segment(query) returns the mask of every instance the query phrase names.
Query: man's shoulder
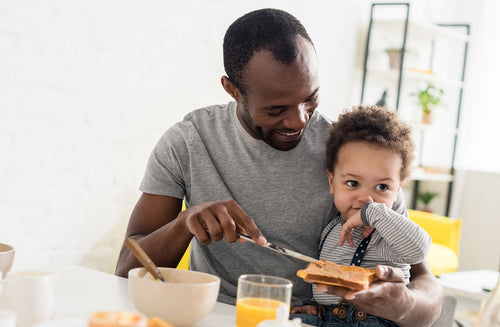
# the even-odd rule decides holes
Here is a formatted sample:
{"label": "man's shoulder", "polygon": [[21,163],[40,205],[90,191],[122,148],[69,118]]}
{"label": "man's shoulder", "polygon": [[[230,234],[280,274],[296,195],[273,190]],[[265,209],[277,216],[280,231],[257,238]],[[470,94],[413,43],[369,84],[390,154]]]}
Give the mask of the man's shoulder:
{"label": "man's shoulder", "polygon": [[[185,143],[186,145],[201,139],[207,140],[223,133],[227,133],[232,129],[235,113],[236,104],[232,101],[227,104],[215,105],[208,106],[194,110],[185,115],[183,119],[167,129],[162,138],[161,142],[168,144],[180,144]],[[218,133],[214,133],[214,131],[218,131]]]}
{"label": "man's shoulder", "polygon": [[226,104],[220,104],[207,106],[193,110],[184,117],[183,121],[194,123],[204,123],[208,121],[212,121],[222,119],[227,119],[230,115],[232,110],[235,110],[235,102],[230,102]]}
{"label": "man's shoulder", "polygon": [[310,121],[311,125],[314,129],[325,130],[323,129],[328,129],[332,122],[331,120],[321,113],[317,111],[315,111]]}
{"label": "man's shoulder", "polygon": [[327,117],[323,114],[317,110],[316,109],[314,116],[318,121],[323,123],[330,124],[332,123],[332,120]]}
{"label": "man's shoulder", "polygon": [[226,124],[231,120],[231,111],[235,109],[235,103],[231,102],[227,104],[212,105],[196,109],[185,115],[182,120],[177,122],[166,131],[165,136],[172,137],[175,135],[189,135],[192,133],[198,133],[207,130],[213,131],[213,128],[217,128],[217,125]]}
{"label": "man's shoulder", "polygon": [[324,151],[321,147],[325,145],[326,136],[329,128],[331,125],[331,120],[322,114],[317,111],[316,110],[311,117],[306,130],[305,138],[306,142],[311,142],[316,145],[314,147],[320,146],[322,152]]}

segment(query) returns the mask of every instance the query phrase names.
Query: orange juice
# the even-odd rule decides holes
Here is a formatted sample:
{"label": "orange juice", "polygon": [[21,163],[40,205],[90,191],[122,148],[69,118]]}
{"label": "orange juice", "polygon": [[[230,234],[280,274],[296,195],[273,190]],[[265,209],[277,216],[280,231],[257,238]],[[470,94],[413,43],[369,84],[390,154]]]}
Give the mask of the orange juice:
{"label": "orange juice", "polygon": [[270,299],[256,298],[244,298],[236,301],[236,327],[255,327],[261,322],[265,320],[276,319],[276,311],[279,306],[286,303],[279,301]]}

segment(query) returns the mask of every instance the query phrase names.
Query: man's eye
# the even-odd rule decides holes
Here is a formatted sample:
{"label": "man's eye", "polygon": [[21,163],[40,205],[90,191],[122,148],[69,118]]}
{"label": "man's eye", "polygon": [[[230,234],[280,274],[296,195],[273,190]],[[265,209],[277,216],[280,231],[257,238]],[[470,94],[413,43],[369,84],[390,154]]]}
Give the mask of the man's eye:
{"label": "man's eye", "polygon": [[377,185],[376,189],[380,191],[384,191],[388,190],[388,185],[384,184],[381,184]]}
{"label": "man's eye", "polygon": [[355,187],[359,184],[355,181],[347,181],[347,182],[346,184],[351,187]]}
{"label": "man's eye", "polygon": [[278,110],[268,111],[268,115],[274,117],[278,116],[284,111],[280,109],[281,110]]}
{"label": "man's eye", "polygon": [[307,102],[316,102],[318,99],[318,95],[317,93],[313,95],[305,100]]}

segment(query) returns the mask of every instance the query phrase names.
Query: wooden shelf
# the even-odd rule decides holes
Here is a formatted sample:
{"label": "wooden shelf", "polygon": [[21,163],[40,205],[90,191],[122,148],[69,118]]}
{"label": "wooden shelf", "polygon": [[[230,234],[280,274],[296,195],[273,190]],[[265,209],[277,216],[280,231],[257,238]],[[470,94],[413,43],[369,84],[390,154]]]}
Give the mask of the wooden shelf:
{"label": "wooden shelf", "polygon": [[[441,24],[410,19],[410,2],[400,3],[372,3],[364,52],[363,72],[361,94],[361,102],[374,103],[383,88],[393,97],[388,100],[396,110],[401,109],[401,118],[411,125],[418,134],[417,162],[418,168],[414,169],[410,177],[413,181],[412,202],[411,207],[416,207],[420,181],[428,181],[449,184],[441,187],[447,187],[445,217],[449,214],[454,178],[454,165],[455,151],[459,134],[462,97],[462,91],[465,87],[463,80],[465,73],[465,65],[470,37],[468,24]],[[411,111],[413,104],[409,102],[413,90],[419,88],[425,82],[445,90],[448,97],[449,93],[453,112],[440,115],[438,127],[421,124],[417,113]],[[426,158],[424,148],[432,146],[426,136],[439,137],[443,144],[450,141],[452,146],[451,161],[435,160],[436,165],[446,165],[446,167],[426,167],[421,159]],[[388,69],[395,64],[388,61],[389,57],[384,52],[391,48],[400,49],[406,51],[402,69]],[[383,8],[385,15],[374,15],[375,8]],[[456,93],[457,99],[456,107],[452,98]],[[392,8],[399,8],[403,9],[397,13]],[[443,151],[442,156],[447,156],[448,151]],[[405,34],[405,26],[409,27]]]}
{"label": "wooden shelf", "polygon": [[[432,74],[417,72],[410,69],[403,69],[403,79],[410,79],[416,81],[424,81],[429,82],[436,85],[449,86],[461,88],[464,87],[464,82],[456,80],[441,78]],[[373,69],[369,68],[367,71],[371,76],[375,76],[380,78],[387,79],[395,81],[399,78],[399,70],[377,69]]]}
{"label": "wooden shelf", "polygon": [[413,170],[411,175],[410,178],[411,180],[426,181],[448,182],[450,182],[454,180],[454,176],[450,174],[442,173],[426,172],[425,170],[420,167]]}
{"label": "wooden shelf", "polygon": [[[415,132],[419,131],[421,132],[430,131],[434,129],[435,127],[431,124],[425,124],[421,122],[409,121],[404,121],[412,127]],[[458,137],[459,133],[459,130],[456,128],[454,128],[449,130],[449,133],[445,134],[446,135],[453,135],[451,136],[457,135]]]}
{"label": "wooden shelf", "polygon": [[[469,36],[464,33],[454,31],[449,28],[426,22],[412,20],[408,22],[408,34],[413,38],[420,38],[433,39],[438,37],[442,37],[448,39],[452,39],[461,42],[469,42]],[[386,29],[392,33],[396,29],[400,29],[405,25],[405,20],[401,19],[377,19],[372,23],[378,28],[382,28]]]}

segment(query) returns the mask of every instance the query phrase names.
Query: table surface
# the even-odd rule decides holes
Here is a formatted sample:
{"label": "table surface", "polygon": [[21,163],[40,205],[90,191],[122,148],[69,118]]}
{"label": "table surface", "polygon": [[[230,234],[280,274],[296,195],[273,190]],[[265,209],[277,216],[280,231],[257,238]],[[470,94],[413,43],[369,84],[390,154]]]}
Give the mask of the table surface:
{"label": "table surface", "polygon": [[[54,321],[47,324],[42,324],[42,326],[50,326],[81,327],[79,323],[72,326],[68,323],[70,320],[81,321],[88,319],[89,315],[97,311],[136,311],[129,296],[128,289],[128,279],[78,266],[69,266],[56,269],[58,275],[56,285],[56,312]],[[234,327],[235,321],[236,310],[235,306],[217,302],[212,311],[195,325],[195,327]],[[303,324],[304,327],[309,325]]]}
{"label": "table surface", "polygon": [[492,290],[496,284],[499,276],[499,272],[492,270],[473,270],[469,271],[463,271],[459,272],[442,274],[439,279],[440,282],[446,292],[455,296],[467,298],[473,300],[481,301],[490,293],[485,290]]}
{"label": "table surface", "polygon": [[[53,322],[43,326],[51,327],[55,326],[74,327],[87,326],[79,324],[71,325],[67,321],[78,319],[82,321],[88,319],[89,315],[97,311],[136,311],[128,292],[128,280],[114,275],[78,266],[67,266],[56,269],[58,275],[56,285],[56,314]],[[440,281],[446,292],[473,300],[478,304],[488,293],[481,289],[486,288],[493,288],[498,278],[498,272],[487,270],[480,270],[476,271],[467,271],[441,275]],[[195,327],[234,327],[236,310],[234,306],[217,302],[212,311],[195,325]]]}
{"label": "table surface", "polygon": [[[56,270],[58,274],[56,285],[56,309],[55,320],[65,320],[78,318],[87,319],[93,312],[100,311],[136,311],[128,292],[128,279],[78,266],[71,266],[67,267],[62,267]],[[229,326],[233,327],[235,322],[235,307],[227,304],[217,302],[212,312],[197,323],[195,327],[220,327]]]}
{"label": "table surface", "polygon": [[440,276],[439,280],[445,292],[455,296],[457,300],[457,304],[455,312],[455,319],[460,322],[463,326],[473,326],[477,317],[482,302],[490,292],[485,290],[492,290],[496,284],[499,274],[497,271],[489,270],[473,270],[469,271],[463,271],[452,273],[447,273]]}

